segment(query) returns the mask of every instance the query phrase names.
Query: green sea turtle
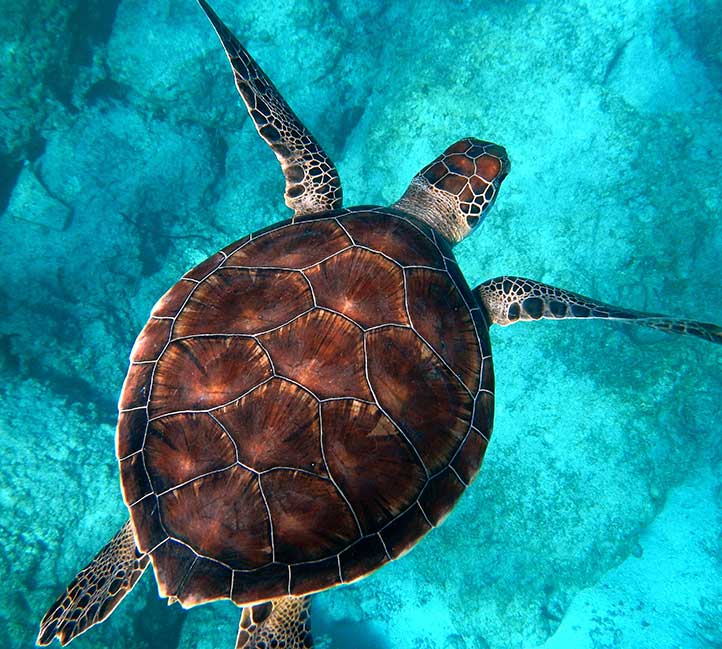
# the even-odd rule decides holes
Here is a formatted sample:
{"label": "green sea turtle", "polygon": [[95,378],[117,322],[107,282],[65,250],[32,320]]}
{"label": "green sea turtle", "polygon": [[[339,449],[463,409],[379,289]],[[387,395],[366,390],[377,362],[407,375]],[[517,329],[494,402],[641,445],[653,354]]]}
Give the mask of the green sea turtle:
{"label": "green sea turtle", "polygon": [[604,318],[631,322],[722,343],[722,329],[716,325],[617,308],[528,279],[501,276],[470,290],[454,258],[453,247],[477,227],[494,202],[511,165],[503,147],[469,137],[456,142],[415,176],[403,196],[394,205],[343,208],[340,180],[335,166],[258,66],[204,0],[199,0],[225,47],[239,91],[260,134],[279,158],[286,181],[285,199],[294,217],[229,245],[187,273],[159,300],[135,343],[120,400],[116,442],[123,496],[131,519],[67,588],[42,619],[37,643],[46,646],[56,637],[64,644],[108,616],[152,563],[160,594],[186,607],[227,598],[242,608],[236,648],[310,647],[309,594],[360,579],[406,552],[445,517],[477,473],[492,432],[494,385],[489,326],[546,318]]}

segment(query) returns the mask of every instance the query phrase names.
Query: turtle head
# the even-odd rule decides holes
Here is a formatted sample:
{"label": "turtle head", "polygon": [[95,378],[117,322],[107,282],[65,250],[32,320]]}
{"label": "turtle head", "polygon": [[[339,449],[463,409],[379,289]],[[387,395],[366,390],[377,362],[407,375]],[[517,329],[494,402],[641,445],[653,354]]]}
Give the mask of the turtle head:
{"label": "turtle head", "polygon": [[453,245],[460,241],[479,225],[494,202],[502,182],[509,172],[511,164],[504,148],[495,144],[473,138],[465,138],[452,145],[416,175],[402,197],[392,207],[412,215],[429,224]]}

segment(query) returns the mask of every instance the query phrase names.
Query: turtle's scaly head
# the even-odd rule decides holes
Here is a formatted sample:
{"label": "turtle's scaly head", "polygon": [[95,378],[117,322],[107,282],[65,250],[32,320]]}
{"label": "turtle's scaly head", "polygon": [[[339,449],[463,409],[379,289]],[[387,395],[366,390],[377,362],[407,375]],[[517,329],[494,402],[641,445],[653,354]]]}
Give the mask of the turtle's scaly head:
{"label": "turtle's scaly head", "polygon": [[511,164],[504,148],[495,144],[473,138],[465,138],[452,145],[417,174],[404,194],[393,206],[428,223],[453,244],[460,241],[479,225],[496,198],[500,185],[509,172]]}

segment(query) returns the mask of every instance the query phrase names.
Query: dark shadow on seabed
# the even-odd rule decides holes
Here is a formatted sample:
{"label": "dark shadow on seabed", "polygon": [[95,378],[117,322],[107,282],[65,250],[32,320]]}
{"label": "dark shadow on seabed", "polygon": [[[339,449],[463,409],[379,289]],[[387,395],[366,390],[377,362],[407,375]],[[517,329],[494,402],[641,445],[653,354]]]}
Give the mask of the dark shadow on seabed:
{"label": "dark shadow on seabed", "polygon": [[348,618],[334,620],[327,616],[323,608],[317,606],[313,609],[313,635],[317,638],[324,636],[330,640],[330,649],[392,649],[386,639],[372,627],[369,620],[359,622]]}

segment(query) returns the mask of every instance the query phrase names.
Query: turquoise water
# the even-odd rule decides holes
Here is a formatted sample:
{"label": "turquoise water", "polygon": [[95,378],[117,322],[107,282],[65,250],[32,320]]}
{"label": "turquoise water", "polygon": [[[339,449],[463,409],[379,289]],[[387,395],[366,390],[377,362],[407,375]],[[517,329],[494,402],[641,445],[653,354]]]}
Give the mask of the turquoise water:
{"label": "turquoise water", "polygon": [[[113,450],[114,412],[131,344],[157,297],[184,271],[233,239],[287,216],[278,166],[239,105],[224,56],[207,21],[193,1],[47,1],[4,6],[0,20],[0,267],[0,532],[0,645],[30,648],[45,608],[125,519]],[[217,0],[216,9],[247,45],[339,166],[348,205],[396,201],[415,172],[457,138],[470,134],[506,145],[514,166],[492,213],[479,231],[455,249],[470,285],[503,273],[524,275],[629,306],[721,322],[722,184],[722,1],[670,1],[369,3],[325,2],[243,3]],[[492,331],[498,389],[495,434],[481,473],[444,525],[428,536],[412,553],[365,580],[315,597],[314,628],[318,647],[401,649],[676,647],[688,649],[722,646],[722,455],[721,450],[722,351],[706,343],[601,322],[541,322]],[[231,605],[208,605],[185,613],[158,600],[150,573],[108,621],[75,641],[73,647],[200,648],[233,647],[238,614]]]}

